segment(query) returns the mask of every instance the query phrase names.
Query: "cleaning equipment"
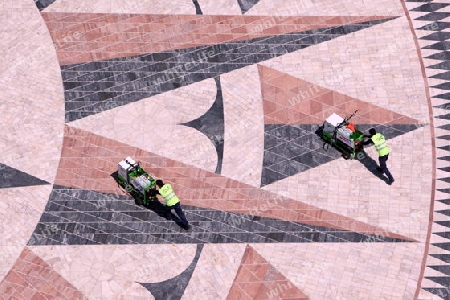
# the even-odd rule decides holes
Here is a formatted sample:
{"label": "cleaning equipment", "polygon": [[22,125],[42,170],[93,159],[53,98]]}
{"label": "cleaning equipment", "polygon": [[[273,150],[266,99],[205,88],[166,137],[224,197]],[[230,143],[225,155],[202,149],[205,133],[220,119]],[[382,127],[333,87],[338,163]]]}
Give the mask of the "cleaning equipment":
{"label": "cleaning equipment", "polygon": [[322,133],[322,138],[329,143],[328,146],[331,145],[343,153],[343,157],[346,159],[353,159],[356,157],[357,153],[363,150],[363,146],[364,136],[363,132],[358,130],[355,124],[349,122],[352,117],[357,113],[357,109],[353,114],[345,118],[345,119],[334,113],[326,119],[323,124]]}
{"label": "cleaning equipment", "polygon": [[136,161],[130,157],[125,158],[125,159],[118,163],[118,176],[117,176],[119,184],[137,200],[142,204],[147,205],[151,201],[156,199],[154,195],[150,195],[149,190],[155,187],[156,180],[151,177],[144,169],[140,167],[140,163]]}

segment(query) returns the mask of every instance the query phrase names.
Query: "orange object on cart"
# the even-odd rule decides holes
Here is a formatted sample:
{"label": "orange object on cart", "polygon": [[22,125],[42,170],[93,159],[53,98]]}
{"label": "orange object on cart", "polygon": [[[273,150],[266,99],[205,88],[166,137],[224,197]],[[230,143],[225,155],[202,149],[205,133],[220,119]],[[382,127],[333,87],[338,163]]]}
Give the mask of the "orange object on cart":
{"label": "orange object on cart", "polygon": [[349,128],[352,132],[355,132],[356,131],[355,126],[355,124],[354,123],[350,123],[345,127]]}

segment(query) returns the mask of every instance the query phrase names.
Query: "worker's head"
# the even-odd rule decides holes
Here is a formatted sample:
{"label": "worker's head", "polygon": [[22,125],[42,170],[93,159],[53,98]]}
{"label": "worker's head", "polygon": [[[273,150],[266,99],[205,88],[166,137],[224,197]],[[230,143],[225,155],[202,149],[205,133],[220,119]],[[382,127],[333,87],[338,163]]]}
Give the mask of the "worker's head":
{"label": "worker's head", "polygon": [[164,184],[162,180],[156,180],[156,185],[161,188]]}
{"label": "worker's head", "polygon": [[371,135],[375,135],[377,133],[375,129],[376,128],[372,128],[369,130],[369,134]]}

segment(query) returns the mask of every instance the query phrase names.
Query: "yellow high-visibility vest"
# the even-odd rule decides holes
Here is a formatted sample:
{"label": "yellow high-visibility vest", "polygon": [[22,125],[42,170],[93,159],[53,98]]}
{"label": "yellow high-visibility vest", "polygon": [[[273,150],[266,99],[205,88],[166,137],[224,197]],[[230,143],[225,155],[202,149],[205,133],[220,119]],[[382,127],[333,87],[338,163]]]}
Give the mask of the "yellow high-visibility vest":
{"label": "yellow high-visibility vest", "polygon": [[166,203],[166,206],[172,206],[180,202],[180,200],[175,194],[170,184],[164,184],[159,190],[160,195],[163,197]]}
{"label": "yellow high-visibility vest", "polygon": [[390,153],[390,150],[385,140],[385,138],[382,134],[378,133],[373,136],[372,137],[371,139],[374,144],[379,156],[384,156]]}

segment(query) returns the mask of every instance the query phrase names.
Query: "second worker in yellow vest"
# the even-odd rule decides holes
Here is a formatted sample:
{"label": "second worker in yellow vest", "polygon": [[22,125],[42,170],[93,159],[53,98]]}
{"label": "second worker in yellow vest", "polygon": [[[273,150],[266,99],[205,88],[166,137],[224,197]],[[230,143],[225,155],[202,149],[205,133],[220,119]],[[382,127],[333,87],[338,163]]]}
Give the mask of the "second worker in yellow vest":
{"label": "second worker in yellow vest", "polygon": [[156,180],[156,184],[159,188],[156,193],[160,195],[165,199],[166,210],[165,215],[166,215],[166,219],[171,220],[172,216],[171,210],[174,209],[180,220],[182,224],[182,229],[189,230],[189,224],[182,209],[180,203],[180,199],[176,195],[170,184],[164,184],[162,180]]}
{"label": "second worker in yellow vest", "polygon": [[386,162],[388,160],[389,152],[390,154],[390,149],[387,144],[385,138],[381,133],[377,133],[375,129],[371,128],[369,131],[370,136],[369,136],[377,151],[379,156],[379,164],[380,166],[376,169],[380,172],[385,174],[388,178],[388,184],[390,185],[395,181],[392,175],[387,167]]}

